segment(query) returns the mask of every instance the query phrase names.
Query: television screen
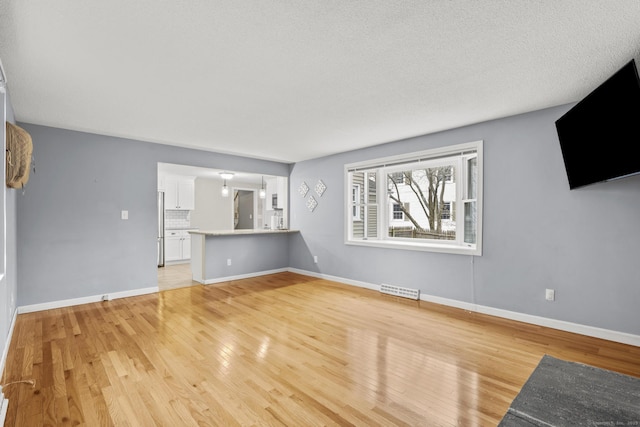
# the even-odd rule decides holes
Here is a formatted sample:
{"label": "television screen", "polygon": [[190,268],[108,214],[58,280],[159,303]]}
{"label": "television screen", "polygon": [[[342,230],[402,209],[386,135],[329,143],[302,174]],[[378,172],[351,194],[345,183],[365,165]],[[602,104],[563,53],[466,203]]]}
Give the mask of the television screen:
{"label": "television screen", "polygon": [[640,172],[640,81],[634,59],[632,60],[593,91],[555,122],[570,187],[572,189],[598,182],[619,178]]}

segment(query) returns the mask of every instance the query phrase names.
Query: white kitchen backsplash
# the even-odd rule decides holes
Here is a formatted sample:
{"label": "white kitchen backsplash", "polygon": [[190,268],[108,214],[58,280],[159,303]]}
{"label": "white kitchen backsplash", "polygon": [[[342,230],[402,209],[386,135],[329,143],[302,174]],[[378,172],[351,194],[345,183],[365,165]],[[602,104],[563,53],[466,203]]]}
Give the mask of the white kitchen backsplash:
{"label": "white kitchen backsplash", "polygon": [[165,228],[169,229],[182,228],[188,228],[191,226],[190,221],[190,211],[174,210],[165,210]]}

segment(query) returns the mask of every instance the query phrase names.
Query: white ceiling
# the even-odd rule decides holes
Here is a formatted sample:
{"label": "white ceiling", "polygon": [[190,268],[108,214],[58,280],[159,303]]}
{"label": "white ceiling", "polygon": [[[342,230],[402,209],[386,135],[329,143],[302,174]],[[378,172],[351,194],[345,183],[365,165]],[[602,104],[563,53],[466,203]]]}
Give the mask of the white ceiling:
{"label": "white ceiling", "polygon": [[46,1],[0,0],[0,52],[16,117],[19,121],[287,162],[293,162],[577,101],[632,58],[640,55],[640,0],[548,0],[530,1],[486,0],[313,0],[303,1],[173,0]]}

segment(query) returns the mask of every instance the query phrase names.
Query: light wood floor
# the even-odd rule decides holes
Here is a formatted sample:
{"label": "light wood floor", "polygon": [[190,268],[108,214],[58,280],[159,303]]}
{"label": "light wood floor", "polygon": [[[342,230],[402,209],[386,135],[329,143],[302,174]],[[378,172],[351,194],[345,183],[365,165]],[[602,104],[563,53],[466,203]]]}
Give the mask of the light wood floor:
{"label": "light wood floor", "polygon": [[34,379],[35,386],[18,382],[3,388],[10,401],[6,426],[80,425],[155,426],[240,426],[319,426],[323,425],[358,426],[495,426],[544,353],[640,377],[640,348],[472,313],[423,302],[405,300],[367,290],[290,273],[283,273],[216,285],[186,287],[148,295],[18,315],[2,383]]}
{"label": "light wood floor", "polygon": [[192,286],[201,286],[201,284],[192,280],[191,265],[187,263],[185,264],[179,264],[167,265],[158,268],[158,286],[160,291]]}

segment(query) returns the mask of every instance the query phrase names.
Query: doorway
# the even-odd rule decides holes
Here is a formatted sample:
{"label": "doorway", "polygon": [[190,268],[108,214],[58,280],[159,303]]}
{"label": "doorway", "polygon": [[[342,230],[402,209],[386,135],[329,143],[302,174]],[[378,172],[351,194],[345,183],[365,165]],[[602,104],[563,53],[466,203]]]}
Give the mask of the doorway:
{"label": "doorway", "polygon": [[234,229],[238,230],[245,229],[254,229],[254,190],[246,190],[236,189],[234,192]]}

